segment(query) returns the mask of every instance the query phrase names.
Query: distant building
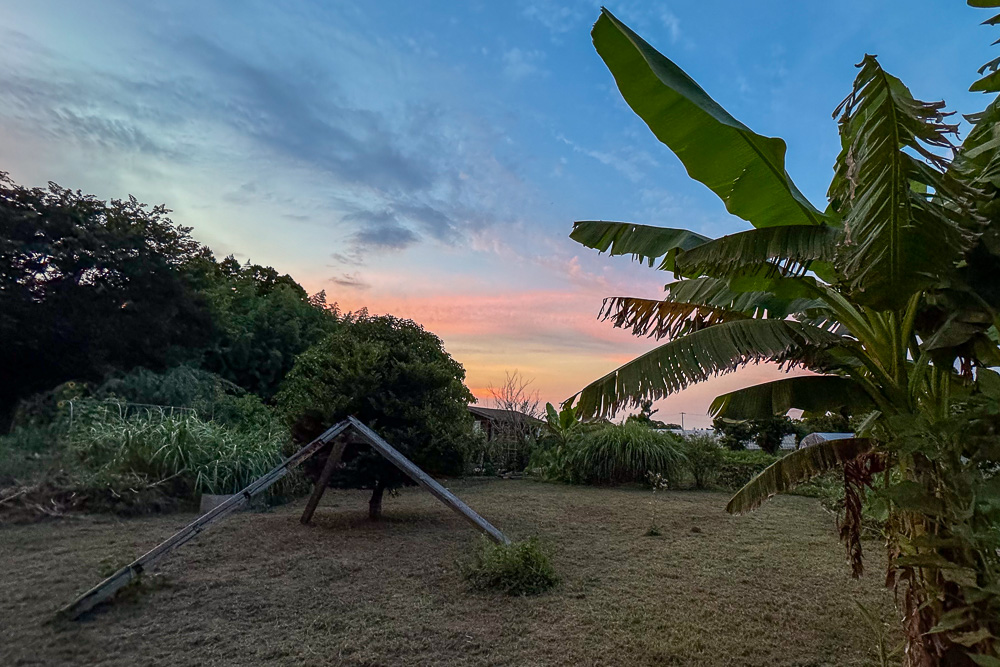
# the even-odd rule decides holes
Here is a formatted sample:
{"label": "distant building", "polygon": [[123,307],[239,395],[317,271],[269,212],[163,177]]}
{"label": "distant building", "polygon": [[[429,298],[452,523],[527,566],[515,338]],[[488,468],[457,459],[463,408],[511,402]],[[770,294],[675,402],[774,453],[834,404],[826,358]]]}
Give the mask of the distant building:
{"label": "distant building", "polygon": [[473,425],[474,431],[485,433],[487,440],[492,440],[500,434],[509,433],[513,431],[540,434],[543,422],[539,419],[517,411],[481,407],[469,404],[468,408],[475,420]]}

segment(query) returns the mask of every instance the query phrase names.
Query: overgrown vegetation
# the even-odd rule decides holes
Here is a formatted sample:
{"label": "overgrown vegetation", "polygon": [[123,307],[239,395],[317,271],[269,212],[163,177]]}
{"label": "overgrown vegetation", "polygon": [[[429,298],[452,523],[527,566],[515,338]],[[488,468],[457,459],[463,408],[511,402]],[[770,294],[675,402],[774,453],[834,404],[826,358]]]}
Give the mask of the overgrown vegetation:
{"label": "overgrown vegetation", "polygon": [[[190,229],[172,223],[164,206],[149,207],[133,199],[107,202],[51,184],[46,189],[21,187],[0,172],[0,368],[17,380],[0,386],[0,433],[15,431],[0,440],[1,484],[23,483],[24,488],[61,497],[101,491],[117,497],[121,488],[151,488],[181,499],[201,491],[232,492],[276,462],[289,425],[301,442],[350,413],[369,423],[424,468],[436,473],[461,474],[470,440],[467,403],[475,400],[463,385],[464,369],[444,352],[441,341],[412,322],[339,313],[322,292],[311,297],[292,278],[269,267],[214,258],[210,250],[193,239]],[[363,449],[350,448],[341,475],[373,489],[372,515],[378,515],[383,491],[409,481],[397,469]],[[281,386],[281,420],[271,410]],[[99,419],[84,413],[101,409]]]}
{"label": "overgrown vegetation", "polygon": [[[236,407],[245,407],[249,397],[250,410],[238,423],[203,419],[193,410],[123,402],[113,399],[76,398],[55,408],[55,414],[47,415],[42,400],[9,435],[0,436],[0,468],[1,510],[10,510],[13,521],[48,515],[57,516],[72,510],[105,511],[128,515],[175,509],[183,505],[192,506],[200,493],[232,494],[280,463],[282,450],[290,438],[280,421],[270,418],[270,411],[254,397],[234,396]],[[268,497],[274,499],[296,490],[299,478],[292,474],[270,490]]]}
{"label": "overgrown vegetation", "polygon": [[472,556],[467,560],[460,562],[460,570],[465,579],[474,590],[497,591],[516,596],[541,594],[559,583],[548,554],[535,538],[505,544],[495,543],[482,536],[477,542]]}
{"label": "overgrown vegetation", "polygon": [[193,416],[161,417],[141,414],[120,419],[102,419],[73,427],[68,438],[68,452],[93,474],[94,484],[112,484],[121,479],[132,479],[143,486],[169,485],[171,496],[194,499],[198,493],[221,494],[235,493],[280,463],[282,450],[288,438],[284,430],[239,430]]}

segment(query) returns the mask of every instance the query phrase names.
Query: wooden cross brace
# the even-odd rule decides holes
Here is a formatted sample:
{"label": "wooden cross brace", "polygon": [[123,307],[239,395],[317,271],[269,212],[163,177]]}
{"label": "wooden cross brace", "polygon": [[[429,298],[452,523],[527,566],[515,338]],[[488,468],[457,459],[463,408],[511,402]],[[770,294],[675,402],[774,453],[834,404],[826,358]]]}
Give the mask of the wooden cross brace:
{"label": "wooden cross brace", "polygon": [[415,481],[497,543],[510,543],[506,536],[356,418],[350,417],[335,425],[270,471],[157,546],[80,596],[60,610],[59,615],[73,619],[105,600],[148,570],[169,553],[225,517],[249,503],[251,499],[265,490],[284,476],[289,471],[332,443],[332,449],[302,516],[301,523],[308,523],[314,512],[347,443],[342,436],[349,430],[376,450]]}

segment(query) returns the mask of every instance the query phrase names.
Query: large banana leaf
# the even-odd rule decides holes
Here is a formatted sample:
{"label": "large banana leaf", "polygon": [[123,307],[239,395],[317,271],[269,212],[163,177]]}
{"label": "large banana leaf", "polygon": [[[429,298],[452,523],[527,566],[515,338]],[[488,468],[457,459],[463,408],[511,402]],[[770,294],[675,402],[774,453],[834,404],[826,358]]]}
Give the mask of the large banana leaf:
{"label": "large banana leaf", "polygon": [[846,463],[869,451],[873,445],[872,441],[866,438],[852,438],[847,439],[827,441],[797,450],[786,455],[764,470],[735,494],[727,504],[726,511],[733,514],[742,514],[753,510],[760,506],[764,501],[777,494],[791,489],[825,472],[841,467]]}
{"label": "large banana leaf", "polygon": [[679,251],[691,249],[711,239],[696,233],[684,230],[620,222],[598,221],[576,221],[570,237],[584,246],[614,255],[632,255],[636,261],[645,262],[651,267],[655,266],[658,259],[662,258],[657,268],[669,271],[674,270],[674,259]]}
{"label": "large banana leaf", "polygon": [[586,418],[611,415],[627,405],[638,405],[641,401],[658,399],[715,375],[730,372],[747,364],[767,360],[792,363],[814,352],[837,344],[842,338],[821,328],[781,319],[746,319],[719,324],[694,332],[662,345],[626,364],[587,386],[579,395],[578,411]]}
{"label": "large banana leaf", "polygon": [[780,270],[781,274],[795,274],[804,272],[812,261],[830,261],[835,257],[836,243],[841,230],[823,225],[791,225],[750,230],[711,240],[679,253],[675,261],[675,271],[689,276],[704,275],[719,277],[729,276],[747,267],[769,264]]}
{"label": "large banana leaf", "polygon": [[832,375],[818,375],[787,378],[760,384],[718,396],[709,407],[710,414],[728,419],[762,419],[785,414],[791,409],[799,409],[809,412],[838,412],[845,408],[856,415],[873,410],[876,406],[871,397],[853,379]]}
{"label": "large banana leaf", "polygon": [[829,194],[836,210],[843,214],[845,240],[840,268],[858,300],[879,310],[900,310],[914,293],[953,274],[956,265],[969,240],[960,228],[970,196],[960,181],[944,171],[947,161],[937,153],[952,148],[948,137],[957,127],[944,123],[943,103],[926,103],[915,100],[903,83],[883,70],[873,56],[865,56],[853,90],[839,108],[843,148]]}
{"label": "large banana leaf", "polygon": [[783,140],[756,134],[728,113],[673,62],[658,52],[604,8],[592,31],[593,44],[616,80],[620,92],[633,111],[645,121],[657,138],[677,155],[692,178],[704,184],[722,199],[729,211],[758,227],[821,223],[825,217],[803,196],[784,169],[786,145]]}

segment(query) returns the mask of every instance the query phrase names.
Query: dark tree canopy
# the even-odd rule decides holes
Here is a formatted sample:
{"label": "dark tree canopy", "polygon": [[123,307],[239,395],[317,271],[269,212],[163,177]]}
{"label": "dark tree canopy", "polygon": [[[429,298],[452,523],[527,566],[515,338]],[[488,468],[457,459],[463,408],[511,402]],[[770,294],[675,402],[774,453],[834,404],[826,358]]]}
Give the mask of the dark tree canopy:
{"label": "dark tree canopy", "polygon": [[[342,323],[336,332],[300,355],[275,399],[298,440],[307,441],[332,424],[353,414],[426,471],[433,474],[457,475],[462,473],[472,419],[467,407],[474,399],[463,383],[466,371],[444,349],[441,340],[414,322],[389,316],[363,317]],[[359,488],[392,489],[410,483],[408,478],[368,447],[349,447],[344,455],[345,467],[336,474],[331,485]],[[315,461],[314,467],[320,467],[323,461]]]}
{"label": "dark tree canopy", "polygon": [[335,311],[322,307],[326,300],[311,300],[303,288],[288,275],[280,275],[272,268],[249,264],[241,265],[231,256],[221,262],[210,266],[204,293],[210,305],[214,323],[213,337],[205,352],[202,366],[266,400],[272,398],[285,375],[292,367],[296,357],[333,330],[337,324]]}
{"label": "dark tree canopy", "polygon": [[71,379],[98,380],[111,371],[142,365],[159,369],[191,357],[191,348],[207,343],[211,334],[211,317],[207,300],[197,294],[186,266],[209,252],[190,237],[190,229],[171,223],[163,206],[149,208],[132,198],[107,202],[51,184],[47,189],[20,187],[0,172],[0,368],[4,369],[0,390],[0,414],[9,414],[18,399]]}
{"label": "dark tree canopy", "polygon": [[777,417],[738,421],[734,421],[718,418],[713,421],[713,428],[721,435],[720,444],[730,449],[737,450],[745,449],[746,443],[753,442],[766,452],[772,454],[779,450],[783,438],[787,435],[797,433],[796,424],[786,416],[775,416]]}
{"label": "dark tree canopy", "polygon": [[149,207],[132,198],[107,202],[51,183],[47,188],[25,188],[0,171],[0,381],[0,432],[5,428],[18,401],[71,380],[99,383],[141,367],[161,372],[180,364],[204,368],[267,400],[273,395],[296,356],[337,327],[337,310],[326,305],[324,294],[312,299],[289,275],[281,275],[273,268],[240,263],[231,257],[217,263],[210,250],[191,237],[191,229],[172,223],[164,206]]}

